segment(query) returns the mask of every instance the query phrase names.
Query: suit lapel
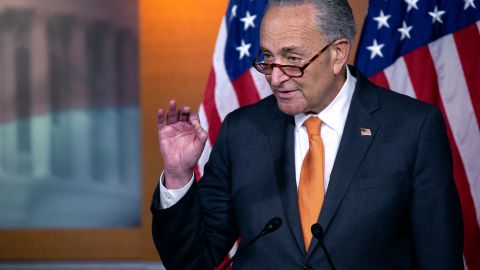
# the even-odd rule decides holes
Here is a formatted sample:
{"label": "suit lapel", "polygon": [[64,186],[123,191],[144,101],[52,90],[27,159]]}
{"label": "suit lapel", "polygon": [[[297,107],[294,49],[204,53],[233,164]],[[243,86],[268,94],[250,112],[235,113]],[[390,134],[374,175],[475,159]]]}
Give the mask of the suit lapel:
{"label": "suit lapel", "polygon": [[277,184],[286,218],[285,222],[294,236],[296,240],[298,248],[305,252],[301,230],[297,200],[297,190],[295,176],[294,136],[294,131],[295,127],[294,118],[281,113],[277,107],[275,110],[274,118],[266,127],[273,156],[275,165],[275,170],[277,178]]}
{"label": "suit lapel", "polygon": [[[333,217],[349,187],[361,162],[380,127],[377,121],[371,114],[379,108],[377,92],[369,82],[361,75],[356,73],[354,69],[350,68],[350,71],[357,77],[357,81],[341,140],[330,178],[329,184],[319,218],[318,222],[326,233]],[[310,255],[318,243],[317,239],[312,239],[311,247],[308,253]]]}
{"label": "suit lapel", "polygon": [[[380,125],[372,114],[380,108],[377,92],[374,85],[369,82],[364,76],[357,72],[355,68],[350,67],[350,71],[357,79],[355,90],[351,103],[340,144],[330,178],[330,182],[318,222],[326,233],[331,221],[350,185],[357,170],[371,143],[380,129]],[[270,123],[266,124],[266,131],[268,135],[274,162],[278,188],[286,218],[286,222],[297,243],[298,248],[303,252],[305,252],[299,215],[297,192],[295,177],[294,134],[295,127],[294,118],[286,115],[280,111],[275,103],[274,113]],[[318,240],[313,238],[308,252],[307,257],[317,248]],[[369,129],[370,135],[361,133],[361,129]]]}

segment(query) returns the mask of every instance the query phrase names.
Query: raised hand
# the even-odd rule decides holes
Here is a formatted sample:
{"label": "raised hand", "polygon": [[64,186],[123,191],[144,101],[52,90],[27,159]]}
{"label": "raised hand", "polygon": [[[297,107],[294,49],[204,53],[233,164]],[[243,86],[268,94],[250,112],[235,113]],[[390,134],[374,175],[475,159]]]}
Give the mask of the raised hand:
{"label": "raised hand", "polygon": [[161,153],[164,161],[164,172],[165,182],[164,184],[167,189],[177,189],[186,185],[190,180],[192,176],[194,167],[201,155],[205,145],[208,135],[206,131],[202,129],[199,118],[197,113],[191,111],[190,107],[182,107],[177,111],[175,100],[170,100],[167,113],[165,114],[163,109],[159,109],[157,115],[157,126],[160,148]]}

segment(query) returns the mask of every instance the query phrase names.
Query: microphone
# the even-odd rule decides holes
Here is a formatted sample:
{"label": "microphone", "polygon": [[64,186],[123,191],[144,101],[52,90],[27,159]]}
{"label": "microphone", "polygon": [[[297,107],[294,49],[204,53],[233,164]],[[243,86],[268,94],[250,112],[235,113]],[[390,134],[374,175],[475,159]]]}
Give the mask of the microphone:
{"label": "microphone", "polygon": [[243,247],[238,249],[234,256],[231,257],[222,268],[222,270],[226,270],[233,262],[239,254],[240,254],[260,238],[264,236],[277,230],[282,224],[282,219],[279,217],[274,217],[269,220],[266,224],[264,228],[254,237],[246,243]]}
{"label": "microphone", "polygon": [[329,265],[332,270],[336,270],[336,269],[324,244],[323,239],[323,228],[317,223],[316,223],[311,226],[311,231],[313,236],[318,239],[319,242],[325,254]]}

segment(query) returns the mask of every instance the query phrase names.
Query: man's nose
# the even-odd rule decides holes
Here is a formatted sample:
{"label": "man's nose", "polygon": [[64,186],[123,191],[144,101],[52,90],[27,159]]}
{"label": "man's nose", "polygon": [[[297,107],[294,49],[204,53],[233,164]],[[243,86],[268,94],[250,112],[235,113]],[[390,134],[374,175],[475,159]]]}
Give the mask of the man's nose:
{"label": "man's nose", "polygon": [[290,77],[283,73],[281,69],[278,67],[273,67],[271,77],[271,82],[272,86],[280,86],[283,82],[287,81]]}

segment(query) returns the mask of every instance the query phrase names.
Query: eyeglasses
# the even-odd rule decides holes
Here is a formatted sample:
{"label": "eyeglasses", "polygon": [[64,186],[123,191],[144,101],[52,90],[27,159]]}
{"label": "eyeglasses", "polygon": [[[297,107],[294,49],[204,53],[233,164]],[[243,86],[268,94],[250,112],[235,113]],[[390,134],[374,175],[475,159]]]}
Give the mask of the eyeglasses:
{"label": "eyeglasses", "polygon": [[329,43],[315,55],[306,63],[302,66],[289,65],[285,65],[273,63],[269,63],[257,62],[258,57],[260,56],[261,52],[257,53],[257,55],[252,63],[253,67],[258,71],[266,75],[271,75],[273,72],[273,68],[277,67],[286,75],[290,77],[294,77],[295,78],[304,76],[304,70],[333,43]]}

